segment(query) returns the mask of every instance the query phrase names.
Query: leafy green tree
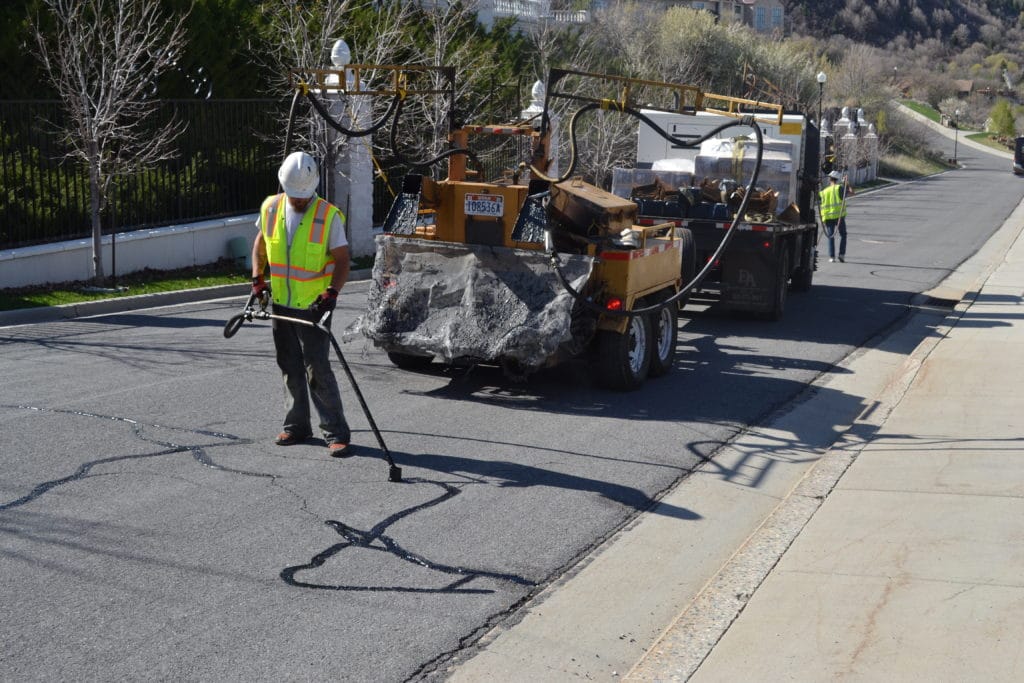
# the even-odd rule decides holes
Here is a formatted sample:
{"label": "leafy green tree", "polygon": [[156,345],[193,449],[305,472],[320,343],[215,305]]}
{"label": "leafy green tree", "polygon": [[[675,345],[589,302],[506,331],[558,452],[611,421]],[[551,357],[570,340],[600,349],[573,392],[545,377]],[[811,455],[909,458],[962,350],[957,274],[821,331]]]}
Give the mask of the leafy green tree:
{"label": "leafy green tree", "polygon": [[1014,137],[1016,133],[1015,128],[1015,123],[1012,108],[1008,100],[999,97],[991,110],[989,116],[991,123],[991,131],[999,135],[1009,137]]}

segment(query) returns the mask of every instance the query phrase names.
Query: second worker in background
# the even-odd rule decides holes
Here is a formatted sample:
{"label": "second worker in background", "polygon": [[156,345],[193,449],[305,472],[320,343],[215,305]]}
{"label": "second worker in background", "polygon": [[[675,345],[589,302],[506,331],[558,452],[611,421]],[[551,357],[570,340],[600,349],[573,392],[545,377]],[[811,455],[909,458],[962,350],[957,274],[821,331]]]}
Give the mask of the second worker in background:
{"label": "second worker in background", "polygon": [[[294,152],[285,158],[277,174],[284,193],[267,197],[263,202],[257,222],[258,231],[252,250],[253,293],[260,296],[268,289],[264,274],[268,264],[273,314],[330,325],[330,317],[324,315],[334,310],[338,293],[348,279],[350,258],[344,227],[345,217],[339,209],[316,194],[320,174],[316,161],[306,152]],[[350,430],[344,415],[339,388],[330,363],[328,335],[321,329],[273,318],[272,323],[277,362],[284,378],[286,415],[276,443],[283,446],[305,442],[312,437],[310,396],[320,419],[320,428],[332,457],[342,457],[350,454]]]}
{"label": "second worker in background", "polygon": [[845,176],[838,171],[833,170],[829,175],[830,185],[819,192],[821,217],[828,242],[829,261],[834,262],[836,255],[835,235],[838,230],[839,243],[838,260],[845,263],[847,237],[846,214],[847,198],[854,195],[853,189],[849,185]]}

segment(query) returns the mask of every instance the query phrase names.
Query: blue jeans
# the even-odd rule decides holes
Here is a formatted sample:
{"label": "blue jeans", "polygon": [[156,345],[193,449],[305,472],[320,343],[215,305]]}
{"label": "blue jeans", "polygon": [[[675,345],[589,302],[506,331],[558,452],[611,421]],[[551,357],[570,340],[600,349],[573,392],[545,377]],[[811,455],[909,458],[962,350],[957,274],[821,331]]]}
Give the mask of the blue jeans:
{"label": "blue jeans", "polygon": [[839,244],[839,256],[844,258],[846,250],[847,240],[846,221],[844,217],[834,220],[828,220],[824,221],[826,236],[828,240],[828,247],[829,257],[833,259],[836,255],[835,250],[835,236],[837,231],[840,239]]}
{"label": "blue jeans", "polygon": [[[330,363],[330,344],[328,336],[324,331],[297,323],[273,319],[272,326],[277,362],[284,378],[286,416],[284,422],[284,431],[300,436],[311,436],[310,396],[320,419],[320,427],[327,442],[350,443],[350,430],[344,415],[339,388]],[[308,311],[275,305],[273,309],[274,314],[313,321],[317,319]]]}

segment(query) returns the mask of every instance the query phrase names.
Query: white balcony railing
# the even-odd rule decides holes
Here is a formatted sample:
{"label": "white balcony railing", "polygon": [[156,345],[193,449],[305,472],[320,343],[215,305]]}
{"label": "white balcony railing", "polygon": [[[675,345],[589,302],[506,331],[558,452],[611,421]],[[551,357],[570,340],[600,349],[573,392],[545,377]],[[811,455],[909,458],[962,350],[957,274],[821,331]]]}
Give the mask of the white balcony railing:
{"label": "white balcony railing", "polygon": [[490,0],[494,17],[513,17],[525,22],[535,22],[545,19],[560,23],[568,23],[579,24],[589,22],[589,13],[585,10],[572,11],[558,10],[552,10],[550,0]]}

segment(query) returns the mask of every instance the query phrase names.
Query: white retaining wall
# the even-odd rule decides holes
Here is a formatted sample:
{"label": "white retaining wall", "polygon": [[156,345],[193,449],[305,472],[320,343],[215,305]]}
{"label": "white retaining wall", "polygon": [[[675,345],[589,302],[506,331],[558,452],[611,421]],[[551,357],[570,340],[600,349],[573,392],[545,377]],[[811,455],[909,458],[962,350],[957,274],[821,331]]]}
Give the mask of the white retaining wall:
{"label": "white retaining wall", "polygon": [[[241,254],[248,254],[255,236],[256,213],[183,225],[134,231],[116,235],[116,274],[120,276],[147,268],[164,270],[212,263],[223,257],[240,256],[230,251],[229,242],[240,237],[246,246]],[[6,288],[91,279],[92,273],[92,239],[84,239],[0,251],[0,288]],[[106,234],[103,238],[103,262],[106,276],[111,275],[111,237]]]}

